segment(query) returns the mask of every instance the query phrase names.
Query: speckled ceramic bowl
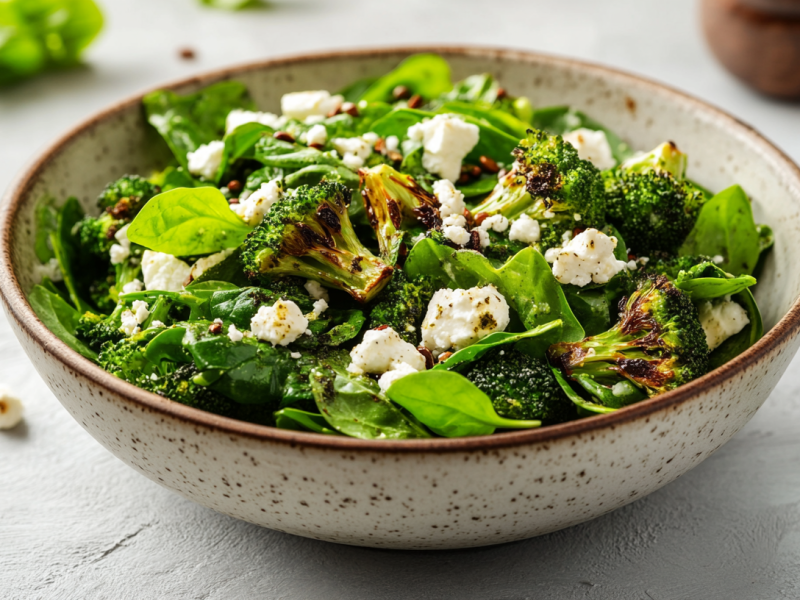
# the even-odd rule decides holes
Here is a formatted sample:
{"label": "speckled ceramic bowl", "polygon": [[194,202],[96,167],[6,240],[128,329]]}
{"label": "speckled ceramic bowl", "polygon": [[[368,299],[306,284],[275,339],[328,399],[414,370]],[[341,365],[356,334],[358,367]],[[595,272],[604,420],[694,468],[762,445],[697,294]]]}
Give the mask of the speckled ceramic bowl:
{"label": "speckled ceramic bowl", "polygon": [[[7,192],[1,213],[0,289],[12,326],[38,371],[71,415],[108,450],[147,477],[188,498],[226,514],[281,531],[335,542],[389,548],[432,549],[487,545],[539,535],[594,518],[651,493],[701,462],[735,434],[767,398],[798,348],[800,256],[794,245],[800,209],[800,169],[751,128],[705,103],[650,81],[598,66],[524,52],[469,48],[430,48],[449,59],[456,78],[484,70],[495,74],[512,93],[529,96],[535,105],[572,104],[616,130],[636,148],[650,148],[668,138],[676,141],[690,156],[690,175],[709,188],[720,189],[738,181],[752,196],[757,219],[774,227],[777,241],[756,291],[768,333],[753,348],[719,369],[675,391],[610,414],[551,427],[476,438],[383,442],[291,432],[244,423],[202,412],[142,391],[108,374],[66,347],[35,316],[24,296],[34,283],[33,204],[42,194],[77,195],[88,210],[106,182],[128,172],[147,173],[165,159],[143,117],[138,96],[105,110],[67,134],[44,152]],[[248,65],[169,85],[183,93],[222,79],[237,78],[247,83],[262,109],[277,110],[282,93],[305,89],[335,89],[356,78],[383,73],[416,49],[382,49],[306,56]]]}

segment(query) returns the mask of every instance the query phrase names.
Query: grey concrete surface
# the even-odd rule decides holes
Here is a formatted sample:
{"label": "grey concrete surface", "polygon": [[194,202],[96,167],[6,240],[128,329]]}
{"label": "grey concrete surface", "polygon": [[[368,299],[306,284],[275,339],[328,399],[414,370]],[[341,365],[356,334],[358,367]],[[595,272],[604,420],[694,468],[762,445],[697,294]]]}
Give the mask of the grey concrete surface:
{"label": "grey concrete surface", "polygon": [[[753,421],[717,454],[667,488],[601,519],[536,539],[497,547],[456,552],[414,553],[347,548],[298,538],[245,524],[185,501],[133,472],[98,445],[67,414],[38,377],[0,315],[0,380],[24,399],[27,411],[24,426],[0,434],[0,598],[220,599],[257,598],[349,600],[402,599],[516,600],[544,598],[630,600],[698,599],[703,600],[800,598],[800,358]],[[86,68],[46,76],[0,93],[0,190],[49,141],[89,113],[138,90],[214,67],[299,51],[384,44],[440,43],[500,45],[540,50],[603,62],[667,82],[721,106],[762,131],[794,157],[800,160],[800,106],[769,101],[746,90],[718,67],[702,42],[693,0],[529,0],[525,2],[487,2],[476,0],[276,0],[264,12],[226,13],[204,8],[194,0],[101,0],[107,15],[106,31],[87,55]],[[199,53],[195,61],[180,61],[177,50],[188,45]]]}

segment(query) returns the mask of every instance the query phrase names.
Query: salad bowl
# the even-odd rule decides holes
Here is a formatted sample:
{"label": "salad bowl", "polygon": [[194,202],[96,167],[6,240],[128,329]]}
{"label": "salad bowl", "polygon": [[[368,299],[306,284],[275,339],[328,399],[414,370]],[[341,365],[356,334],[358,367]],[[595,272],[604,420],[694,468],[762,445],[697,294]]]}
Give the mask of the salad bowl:
{"label": "salad bowl", "polygon": [[225,514],[280,531],[333,542],[387,548],[436,549],[478,546],[522,539],[567,527],[600,516],[657,490],[709,457],[750,419],[775,386],[800,345],[800,271],[796,270],[797,252],[788,242],[797,233],[800,214],[800,170],[789,158],[745,124],[696,99],[656,83],[596,65],[520,51],[479,48],[412,48],[360,50],[285,58],[236,67],[163,86],[184,94],[218,81],[235,78],[247,85],[261,109],[276,110],[283,93],[306,89],[338,89],[350,81],[383,73],[413,52],[437,52],[449,61],[455,77],[481,72],[493,73],[511,93],[528,96],[535,106],[570,104],[604,123],[633,147],[650,148],[666,139],[674,140],[689,156],[689,173],[700,185],[717,190],[739,182],[751,197],[757,221],[771,223],[777,243],[765,262],[756,293],[767,333],[753,347],[714,371],[675,390],[614,412],[545,428],[469,438],[373,441],[277,429],[216,416],[157,396],[118,379],[67,347],[38,319],[24,296],[36,282],[34,207],[38,197],[75,195],[87,210],[104,183],[124,173],[148,173],[168,159],[141,111],[142,94],[121,102],[76,127],[43,152],[9,189],[0,212],[0,292],[13,329],[41,376],[71,415],[109,451],[140,473],[183,496]]}

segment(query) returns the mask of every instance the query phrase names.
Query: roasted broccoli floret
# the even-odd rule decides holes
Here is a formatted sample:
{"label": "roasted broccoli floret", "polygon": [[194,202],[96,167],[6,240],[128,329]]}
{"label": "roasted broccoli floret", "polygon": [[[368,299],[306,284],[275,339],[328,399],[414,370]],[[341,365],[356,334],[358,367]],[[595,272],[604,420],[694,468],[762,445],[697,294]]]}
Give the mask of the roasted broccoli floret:
{"label": "roasted broccoli floret", "polygon": [[575,406],[566,395],[557,382],[546,360],[533,358],[517,350],[494,350],[470,365],[462,374],[491,398],[494,409],[502,417],[514,419],[535,419],[547,424],[560,423],[577,417]]}
{"label": "roasted broccoli floret", "polygon": [[439,213],[437,199],[418,185],[413,177],[402,174],[386,164],[360,171],[361,181],[361,192],[368,220],[376,235],[382,259],[393,266],[396,262],[404,234],[401,228],[420,225],[426,230],[440,226],[442,222]]}
{"label": "roasted broccoli floret", "polygon": [[607,219],[618,228],[629,248],[636,254],[647,254],[658,251],[675,254],[692,228],[705,200],[703,193],[690,183],[682,179],[687,158],[669,141],[648,154],[627,161],[614,170],[603,172],[607,199]]}
{"label": "roasted broccoli floret", "polygon": [[145,357],[146,344],[162,330],[156,329],[150,329],[134,334],[133,336],[116,341],[110,341],[103,344],[97,360],[99,365],[107,371],[126,381],[139,385],[142,380],[156,372],[156,366]]}
{"label": "roasted broccoli floret", "polygon": [[147,201],[161,192],[160,188],[147,180],[137,175],[126,175],[109,184],[100,195],[98,199],[98,206],[117,219],[121,219],[129,222],[135,217]]}
{"label": "roasted broccoli floret", "polygon": [[370,313],[370,328],[374,328],[384,325],[389,325],[406,341],[415,345],[419,345],[420,337],[419,328],[426,313],[428,305],[436,288],[432,282],[426,278],[410,280],[403,270],[396,269],[390,282],[378,298]]}
{"label": "roasted broccoli floret", "polygon": [[500,180],[490,195],[471,212],[477,215],[484,212],[490,215],[499,213],[511,219],[525,213],[538,220],[550,219],[559,214],[571,216],[580,215],[582,226],[601,228],[605,223],[605,198],[600,171],[590,162],[579,158],[577,150],[560,136],[551,136],[542,131],[530,130],[527,136],[513,152],[516,161],[513,169]]}
{"label": "roasted broccoli floret", "polygon": [[109,213],[103,213],[98,217],[86,216],[76,224],[75,229],[82,251],[96,258],[108,260],[111,246],[116,243],[115,234],[127,223],[123,220],[115,218]]}
{"label": "roasted broccoli floret", "polygon": [[272,206],[264,221],[250,233],[243,244],[242,261],[247,275],[256,279],[259,275],[278,276],[297,276],[314,280],[347,292],[360,302],[368,302],[387,284],[393,269],[362,245],[354,231],[347,212],[351,192],[339,183],[323,182],[316,186],[301,186]]}
{"label": "roasted broccoli floret", "polygon": [[674,281],[678,276],[681,271],[687,271],[693,267],[702,263],[709,262],[713,262],[712,257],[702,256],[690,256],[670,257],[658,256],[648,261],[645,265],[640,268],[642,272],[654,275],[664,275]]}
{"label": "roasted broccoli floret", "polygon": [[696,309],[690,298],[678,289],[664,276],[644,276],[640,280],[637,290],[626,300],[620,302],[621,318],[610,330],[577,342],[559,342],[548,349],[550,362],[605,403],[603,397],[624,396],[627,381],[651,397],[673,389],[706,373],[708,369],[708,346]]}
{"label": "roasted broccoli floret", "polygon": [[75,333],[77,337],[86,343],[94,350],[99,352],[105,343],[120,341],[124,336],[120,329],[122,323],[121,316],[126,307],[119,304],[109,316],[88,312],[80,317]]}

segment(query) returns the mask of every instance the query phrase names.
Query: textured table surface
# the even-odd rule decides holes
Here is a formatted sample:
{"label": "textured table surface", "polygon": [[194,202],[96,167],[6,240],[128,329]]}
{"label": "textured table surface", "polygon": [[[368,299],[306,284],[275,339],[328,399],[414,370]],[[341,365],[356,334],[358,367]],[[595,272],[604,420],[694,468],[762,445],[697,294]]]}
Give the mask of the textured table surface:
{"label": "textured table surface", "polygon": [[[745,429],[706,462],[662,490],[603,518],[543,537],[498,547],[452,552],[407,553],[343,547],[281,534],[231,519],[182,499],[134,472],[108,453],[72,420],[37,375],[0,315],[0,382],[11,387],[26,403],[26,422],[11,432],[0,432],[0,598],[170,598],[403,599],[432,598],[519,600],[526,598],[584,598],[622,600],[800,598],[800,359],[796,360],[774,393]],[[771,102],[742,88],[717,66],[702,41],[693,0],[535,0],[491,3],[483,0],[283,0],[260,12],[228,13],[203,8],[194,0],[103,0],[108,27],[87,56],[90,67],[44,77],[0,93],[0,189],[5,188],[30,158],[57,135],[97,109],[133,92],[207,69],[277,55],[328,48],[421,43],[505,45],[579,57],[616,66],[663,81],[717,104],[755,127],[800,161],[800,106]],[[179,60],[178,48],[194,47],[197,60]]]}

